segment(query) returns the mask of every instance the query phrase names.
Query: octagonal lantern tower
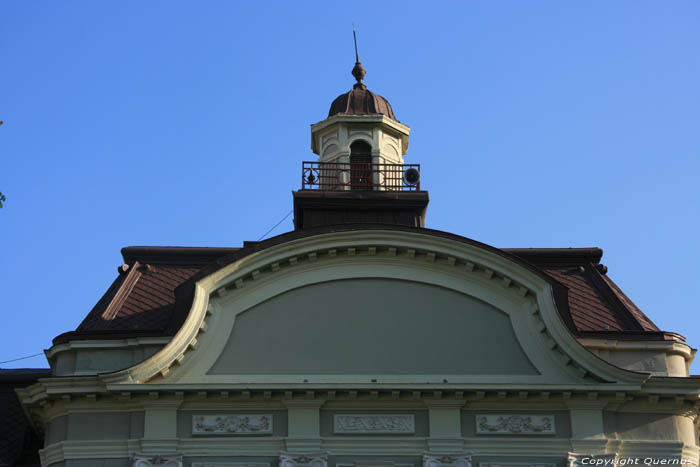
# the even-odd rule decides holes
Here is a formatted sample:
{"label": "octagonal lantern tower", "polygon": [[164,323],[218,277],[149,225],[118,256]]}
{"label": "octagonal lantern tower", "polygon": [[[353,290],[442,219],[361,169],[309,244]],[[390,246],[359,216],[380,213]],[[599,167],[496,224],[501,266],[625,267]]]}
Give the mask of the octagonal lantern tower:
{"label": "octagonal lantern tower", "polygon": [[294,193],[295,215],[295,228],[300,229],[322,225],[374,223],[423,227],[429,193],[420,189],[420,166],[416,164],[405,164],[403,156],[407,153],[410,128],[398,121],[388,100],[370,91],[363,82],[366,72],[358,57],[352,72],[356,80],[351,90],[338,96],[332,103],[327,118],[311,126],[311,150],[320,157],[315,161],[302,163],[302,189]]}

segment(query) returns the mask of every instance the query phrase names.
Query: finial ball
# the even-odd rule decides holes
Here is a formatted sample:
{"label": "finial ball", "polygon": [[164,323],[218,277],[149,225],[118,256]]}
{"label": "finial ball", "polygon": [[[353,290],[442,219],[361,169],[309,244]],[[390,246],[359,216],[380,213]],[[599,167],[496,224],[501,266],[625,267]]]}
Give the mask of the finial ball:
{"label": "finial ball", "polygon": [[362,81],[366,75],[366,71],[362,65],[358,60],[352,70],[352,75],[354,76],[358,83],[362,83]]}

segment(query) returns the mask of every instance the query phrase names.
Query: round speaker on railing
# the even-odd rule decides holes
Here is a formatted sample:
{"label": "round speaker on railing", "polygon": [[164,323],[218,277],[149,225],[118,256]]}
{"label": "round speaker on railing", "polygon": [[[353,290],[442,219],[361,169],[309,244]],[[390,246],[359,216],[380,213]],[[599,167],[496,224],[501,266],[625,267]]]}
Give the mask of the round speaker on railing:
{"label": "round speaker on railing", "polygon": [[419,182],[420,178],[420,172],[415,168],[412,167],[405,170],[403,177],[405,183],[410,186],[414,186]]}

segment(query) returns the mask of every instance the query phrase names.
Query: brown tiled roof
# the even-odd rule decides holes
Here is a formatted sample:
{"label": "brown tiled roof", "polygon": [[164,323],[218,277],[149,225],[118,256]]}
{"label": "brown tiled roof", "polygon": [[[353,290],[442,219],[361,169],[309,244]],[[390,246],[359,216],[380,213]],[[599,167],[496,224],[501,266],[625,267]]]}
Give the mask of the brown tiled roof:
{"label": "brown tiled roof", "polygon": [[[119,268],[120,274],[97,304],[75,331],[63,334],[54,339],[54,343],[77,339],[103,339],[142,336],[162,336],[173,335],[184,320],[188,309],[187,293],[181,293],[180,303],[176,304],[176,288],[186,285],[236,259],[261,249],[296,238],[301,235],[313,235],[318,232],[309,231],[284,234],[264,242],[245,242],[244,248],[129,247],[122,249],[125,265]],[[570,330],[577,335],[652,339],[683,338],[661,332],[654,324],[619,288],[606,274],[608,269],[599,262],[603,251],[597,248],[555,249],[488,249],[507,256],[542,275],[552,282],[559,311]],[[457,240],[476,243],[458,236],[428,229],[413,229],[430,234],[450,237]],[[353,226],[341,226],[335,230],[353,229]],[[403,231],[413,228],[393,227]],[[365,225],[356,228],[370,228]]]}
{"label": "brown tiled roof", "polygon": [[201,267],[182,265],[177,266],[142,264],[137,261],[116,279],[109,291],[78,327],[77,332],[104,332],[118,330],[163,330],[169,321],[175,301],[174,291],[176,287],[197,272]]}
{"label": "brown tiled roof", "polygon": [[603,252],[598,248],[568,249],[504,249],[504,251],[515,255],[534,265],[568,288],[568,301],[571,317],[577,331],[583,333],[604,332],[632,333],[636,336],[640,333],[661,333],[658,328],[619,288],[607,275],[607,267],[600,263]]}
{"label": "brown tiled roof", "polygon": [[41,438],[31,427],[16,395],[15,389],[27,386],[36,382],[39,377],[50,377],[50,369],[0,369],[0,422],[0,465],[25,466],[40,466],[38,451],[42,446]]}
{"label": "brown tiled roof", "polygon": [[611,313],[612,307],[605,300],[600,290],[592,282],[585,272],[580,270],[581,266],[573,267],[542,268],[551,276],[566,286],[569,291],[569,304],[572,316],[577,329],[585,331],[602,330],[611,330],[620,331],[631,328],[638,329],[635,323],[628,322],[618,313]]}
{"label": "brown tiled roof", "polygon": [[175,289],[205,265],[220,257],[239,249],[237,248],[140,247],[128,247],[121,250],[125,264],[119,267],[119,275],[75,331],[63,334],[54,339],[54,343],[75,339],[97,339],[120,338],[136,336],[160,336],[169,334],[169,325],[174,315]]}
{"label": "brown tiled roof", "polygon": [[658,327],[652,322],[650,318],[645,315],[632,301],[607,275],[603,275],[603,279],[617,297],[646,331],[660,331]]}

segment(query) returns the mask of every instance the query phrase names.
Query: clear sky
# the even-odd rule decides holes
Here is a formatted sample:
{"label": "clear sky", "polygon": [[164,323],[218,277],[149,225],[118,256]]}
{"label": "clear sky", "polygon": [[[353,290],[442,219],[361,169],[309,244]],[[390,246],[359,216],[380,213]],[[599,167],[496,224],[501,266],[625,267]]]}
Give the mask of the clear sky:
{"label": "clear sky", "polygon": [[[390,99],[398,119],[413,128],[406,163],[422,163],[422,186],[431,192],[427,224],[499,247],[602,247],[609,274],[662,329],[684,334],[692,346],[700,346],[698,321],[700,237],[700,1],[626,1],[294,2],[170,1],[0,2],[0,191],[8,198],[0,212],[0,361],[42,352],[58,334],[75,328],[117,275],[121,247],[131,245],[240,246],[243,240],[256,240],[292,209],[291,191],[299,187],[301,160],[312,160],[309,125],[325,118],[332,99],[351,88],[354,57],[351,29],[355,22],[368,88]],[[48,366],[42,356],[1,366],[7,367]],[[271,235],[292,229],[291,215]]]}

